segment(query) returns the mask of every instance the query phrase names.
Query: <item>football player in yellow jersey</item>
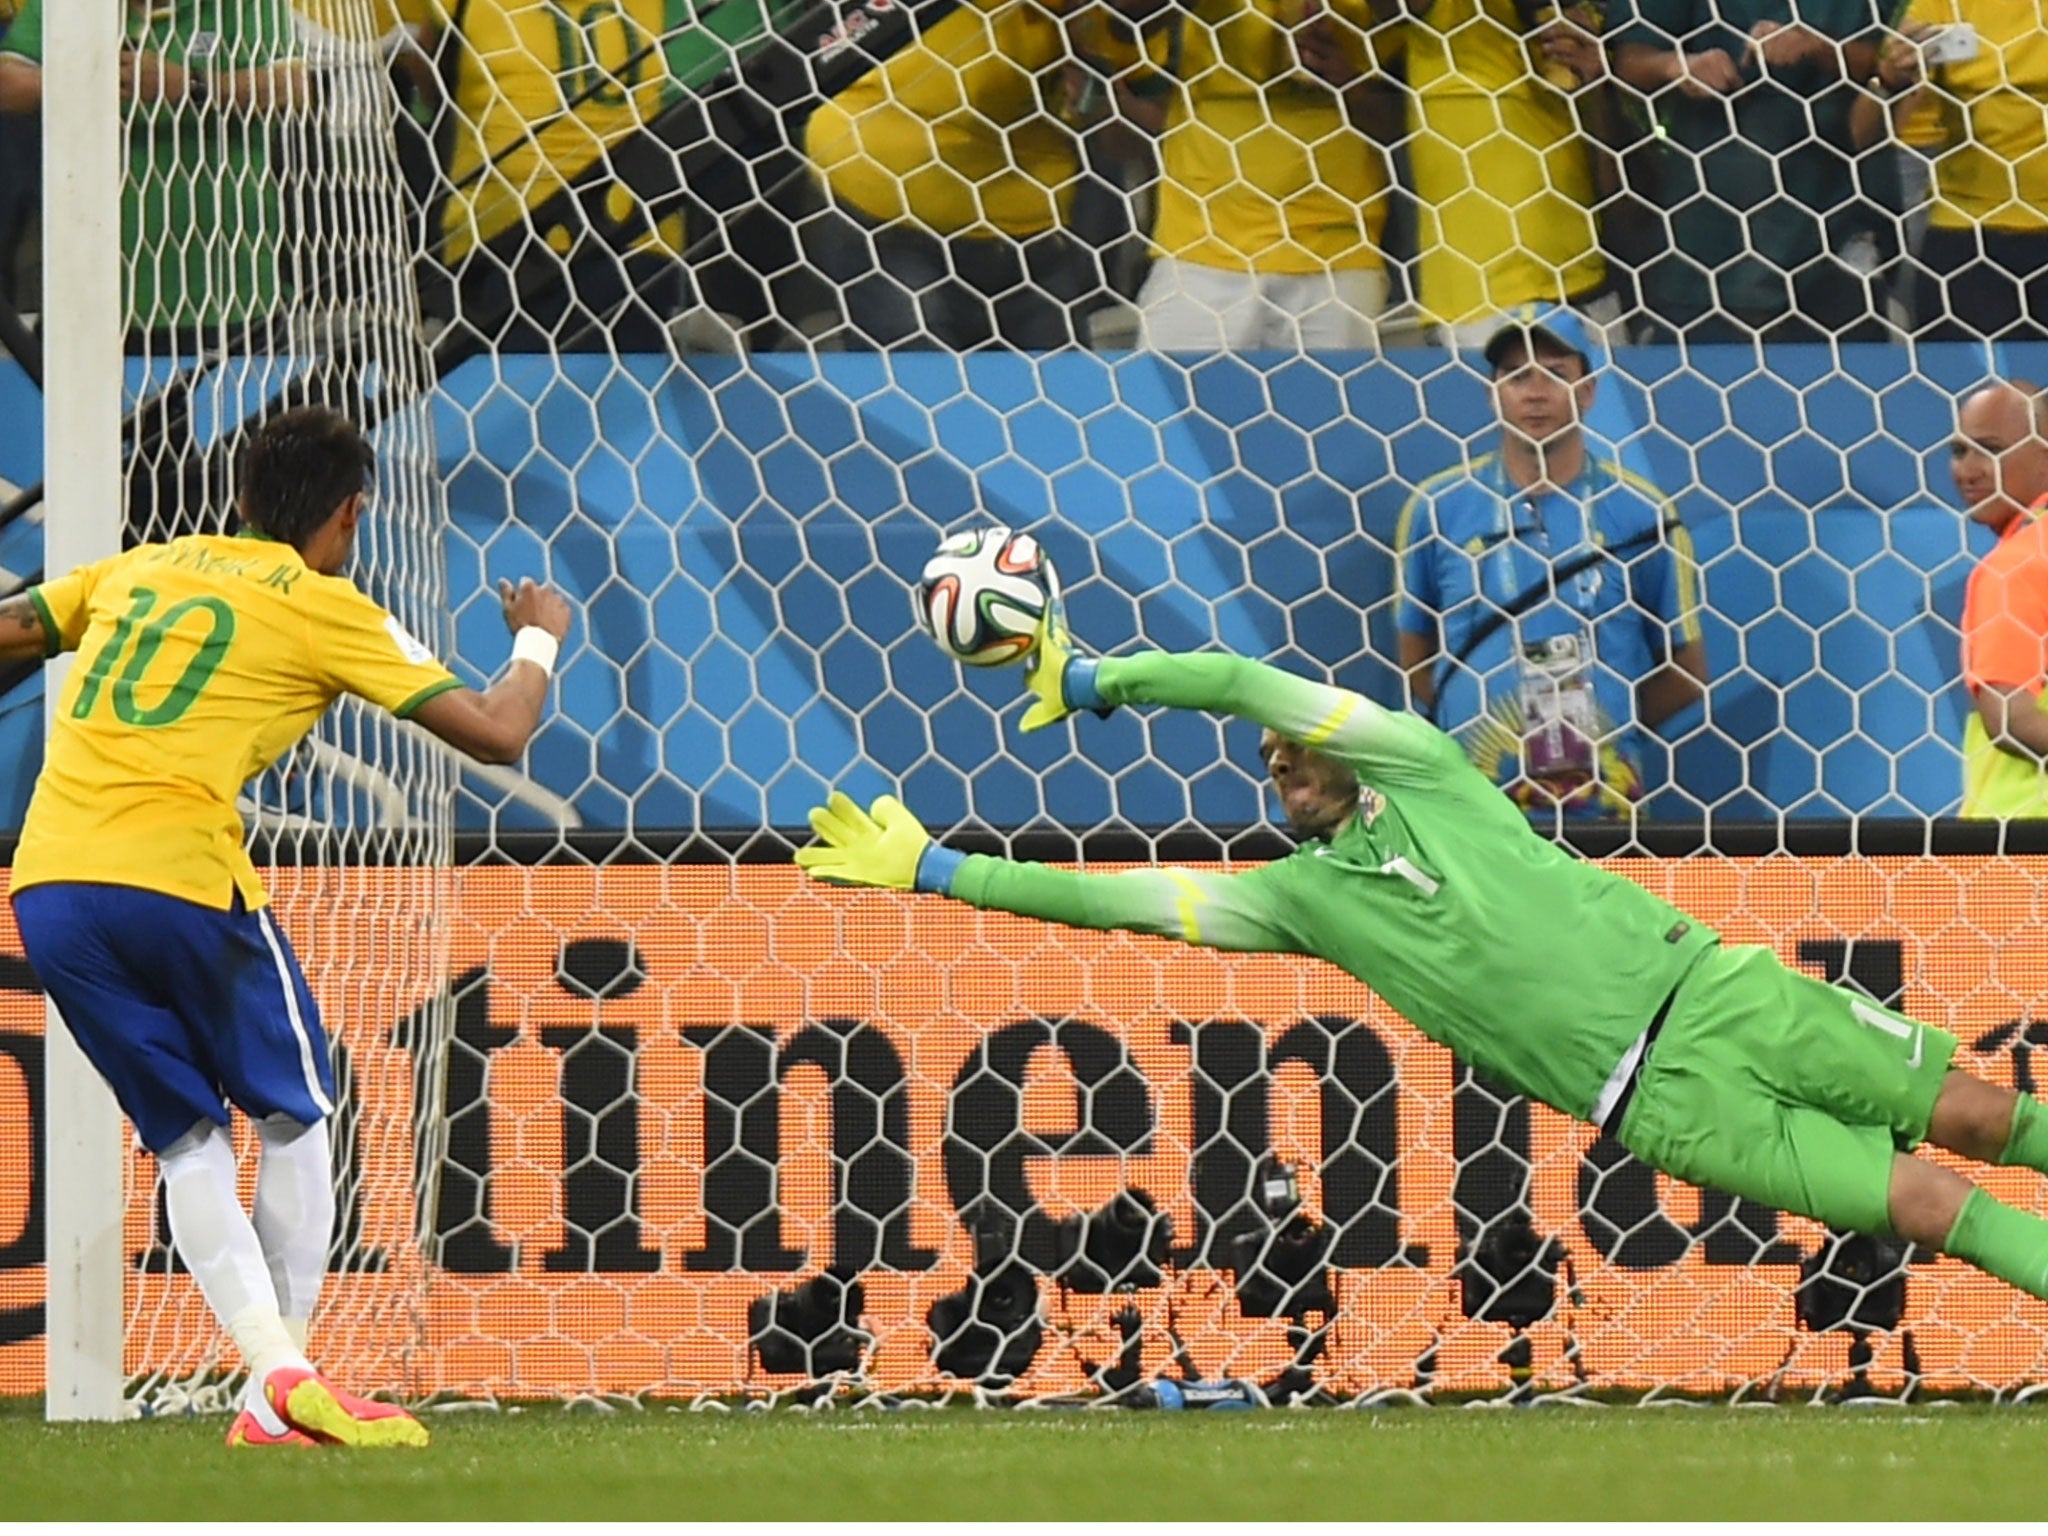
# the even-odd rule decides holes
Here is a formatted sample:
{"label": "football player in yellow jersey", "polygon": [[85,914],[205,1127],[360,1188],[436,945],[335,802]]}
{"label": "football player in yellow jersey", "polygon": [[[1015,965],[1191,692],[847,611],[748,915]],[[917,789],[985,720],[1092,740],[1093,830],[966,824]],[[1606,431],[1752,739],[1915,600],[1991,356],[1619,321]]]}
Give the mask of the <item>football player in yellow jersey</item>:
{"label": "football player in yellow jersey", "polygon": [[[359,430],[339,413],[313,406],[279,414],[251,439],[240,477],[241,536],[199,535],[140,547],[78,569],[0,603],[0,659],[77,651],[15,858],[11,899],[26,954],[78,1044],[106,1081],[162,1171],[174,1244],[251,1371],[250,1393],[230,1432],[229,1444],[424,1445],[427,1431],[398,1408],[357,1398],[317,1376],[305,1355],[306,1328],[323,1278],[335,1211],[325,1120],[335,1106],[332,1070],[315,1003],[246,851],[234,797],[241,784],[298,742],[339,694],[357,694],[486,761],[516,760],[539,723],[570,612],[563,597],[530,581],[500,591],[514,639],[510,671],[484,693],[468,689],[346,576],[375,454]],[[232,1101],[258,1128],[262,1157],[253,1222],[239,1204],[227,1106]]]}

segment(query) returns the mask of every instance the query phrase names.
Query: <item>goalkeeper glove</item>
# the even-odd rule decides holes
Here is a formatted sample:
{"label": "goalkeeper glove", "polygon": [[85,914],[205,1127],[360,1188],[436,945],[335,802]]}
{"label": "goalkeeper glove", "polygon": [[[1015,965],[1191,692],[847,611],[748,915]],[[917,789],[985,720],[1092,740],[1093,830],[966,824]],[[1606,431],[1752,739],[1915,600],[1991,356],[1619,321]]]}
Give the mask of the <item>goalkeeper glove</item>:
{"label": "goalkeeper glove", "polygon": [[846,793],[835,791],[825,805],[812,809],[808,818],[821,843],[795,851],[795,863],[815,878],[846,885],[946,894],[965,855],[935,845],[917,817],[894,796],[880,795],[865,812]]}
{"label": "goalkeeper glove", "polygon": [[1027,733],[1060,721],[1079,708],[1089,708],[1105,718],[1110,711],[1095,687],[1095,673],[1099,663],[1076,656],[1061,601],[1049,603],[1039,623],[1037,639],[1026,676],[1026,687],[1035,699],[1021,719],[1021,728]]}

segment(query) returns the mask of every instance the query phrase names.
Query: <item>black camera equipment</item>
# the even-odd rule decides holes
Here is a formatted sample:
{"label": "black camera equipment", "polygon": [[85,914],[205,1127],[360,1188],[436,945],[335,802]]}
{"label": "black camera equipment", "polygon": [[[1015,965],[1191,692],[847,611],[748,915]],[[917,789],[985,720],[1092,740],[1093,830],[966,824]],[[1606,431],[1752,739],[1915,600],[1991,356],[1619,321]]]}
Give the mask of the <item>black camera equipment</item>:
{"label": "black camera equipment", "polygon": [[1304,1322],[1310,1313],[1334,1314],[1336,1306],[1329,1282],[1328,1259],[1335,1235],[1303,1207],[1298,1170],[1268,1153],[1255,1170],[1253,1182],[1254,1224],[1231,1239],[1227,1247],[1240,1307],[1246,1317],[1286,1317]]}
{"label": "black camera equipment", "polygon": [[[1905,1307],[1907,1248],[1869,1234],[1830,1232],[1827,1241],[1801,1261],[1801,1280],[1794,1299],[1799,1323],[1815,1334],[1834,1331],[1850,1333],[1851,1381],[1836,1395],[1841,1399],[1878,1397],[1867,1376],[1873,1358],[1872,1335],[1899,1329]],[[1909,1395],[1919,1373],[1917,1351],[1909,1332],[1903,1336]]]}
{"label": "black camera equipment", "polygon": [[1558,1272],[1564,1249],[1555,1239],[1540,1238],[1527,1211],[1511,1210],[1492,1222],[1462,1256],[1455,1272],[1461,1284],[1461,1310],[1469,1320],[1502,1322],[1521,1332],[1550,1317],[1556,1308]]}
{"label": "black camera equipment", "polygon": [[[1312,1368],[1326,1348],[1328,1328],[1338,1309],[1330,1285],[1328,1262],[1335,1234],[1303,1207],[1298,1169],[1268,1152],[1255,1167],[1252,1182],[1253,1222],[1224,1245],[1240,1308],[1246,1317],[1288,1317],[1288,1336],[1295,1352],[1290,1364],[1261,1385],[1267,1400],[1281,1403],[1311,1400],[1319,1395]],[[1320,1315],[1322,1322],[1311,1328],[1309,1316]]]}
{"label": "black camera equipment", "polygon": [[[1122,1308],[1111,1318],[1119,1334],[1119,1347],[1114,1363],[1090,1364],[1089,1377],[1107,1397],[1117,1400],[1133,1393],[1143,1379],[1142,1351],[1144,1322],[1141,1312],[1134,1305]],[[1131,1406],[1141,1405],[1138,1398],[1131,1397]]]}
{"label": "black camera equipment", "polygon": [[1510,1371],[1509,1402],[1527,1402],[1532,1395],[1533,1349],[1526,1331],[1556,1311],[1558,1273],[1566,1254],[1557,1239],[1540,1237],[1526,1208],[1506,1210],[1479,1233],[1476,1243],[1468,1238],[1455,1270],[1461,1289],[1461,1311],[1470,1320],[1506,1323],[1513,1333],[1498,1358]]}
{"label": "black camera equipment", "polygon": [[1097,1209],[1057,1223],[1054,1229],[1055,1263],[1052,1273],[1060,1285],[1073,1293],[1099,1295],[1160,1284],[1174,1234],[1171,1219],[1146,1191],[1124,1189]]}
{"label": "black camera equipment", "polygon": [[968,1221],[974,1240],[974,1267],[966,1286],[935,1300],[927,1312],[927,1326],[932,1336],[931,1359],[941,1371],[995,1390],[1005,1389],[1028,1369],[1043,1343],[1036,1279],[1031,1268],[1017,1255],[1015,1220],[1002,1213],[979,1213]]}
{"label": "black camera equipment", "polygon": [[797,1286],[755,1298],[749,1305],[749,1348],[763,1370],[780,1374],[798,1374],[815,1381],[833,1374],[856,1371],[874,1337],[859,1324],[865,1301],[863,1285],[854,1270],[836,1265]]}

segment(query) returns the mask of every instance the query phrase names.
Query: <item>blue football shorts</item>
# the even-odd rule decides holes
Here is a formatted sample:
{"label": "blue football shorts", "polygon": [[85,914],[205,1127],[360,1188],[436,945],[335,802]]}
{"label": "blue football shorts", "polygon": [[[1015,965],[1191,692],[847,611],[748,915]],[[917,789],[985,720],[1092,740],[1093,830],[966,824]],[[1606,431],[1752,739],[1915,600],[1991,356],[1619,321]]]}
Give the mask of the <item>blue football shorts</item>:
{"label": "blue football shorts", "polygon": [[166,894],[118,885],[59,882],[32,886],[13,893],[12,904],[27,958],[79,1046],[111,1088],[146,1148],[159,1153],[204,1120],[226,1125],[229,1102],[258,1120],[280,1115],[311,1125],[331,1113],[335,1099],[333,1068],[317,1007],[288,942],[266,910],[216,910]]}

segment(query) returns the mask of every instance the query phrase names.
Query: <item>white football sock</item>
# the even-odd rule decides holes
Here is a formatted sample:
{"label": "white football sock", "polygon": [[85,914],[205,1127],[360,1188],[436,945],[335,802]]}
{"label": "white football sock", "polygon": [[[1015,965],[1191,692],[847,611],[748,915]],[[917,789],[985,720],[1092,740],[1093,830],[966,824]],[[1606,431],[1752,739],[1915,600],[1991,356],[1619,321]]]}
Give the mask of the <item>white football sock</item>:
{"label": "white football sock", "polygon": [[263,1378],[252,1373],[246,1386],[239,1406],[250,1413],[264,1430],[273,1435],[284,1435],[290,1428],[272,1406],[263,1390]]}
{"label": "white football sock", "polygon": [[257,1232],[238,1199],[232,1145],[226,1129],[204,1121],[159,1155],[174,1246],[216,1315],[235,1342],[257,1381],[282,1366],[311,1367],[285,1330]]}
{"label": "white football sock", "polygon": [[286,1329],[303,1352],[310,1319],[323,1284],[336,1210],[326,1122],[304,1125],[283,1116],[258,1122],[261,1155],[254,1210],[254,1224]]}

